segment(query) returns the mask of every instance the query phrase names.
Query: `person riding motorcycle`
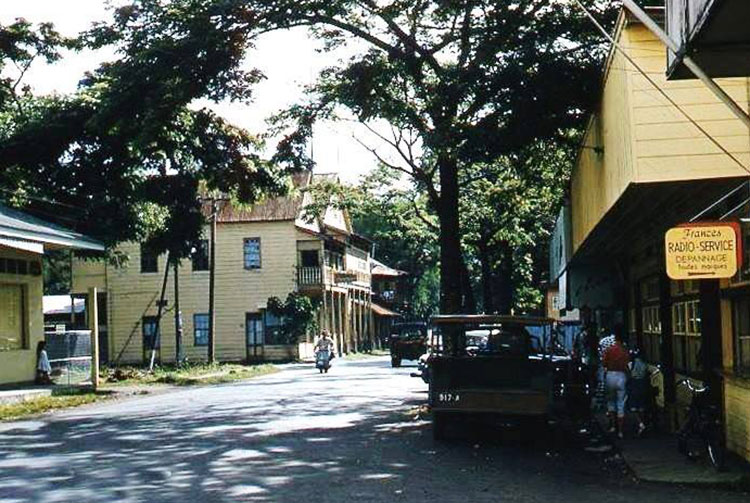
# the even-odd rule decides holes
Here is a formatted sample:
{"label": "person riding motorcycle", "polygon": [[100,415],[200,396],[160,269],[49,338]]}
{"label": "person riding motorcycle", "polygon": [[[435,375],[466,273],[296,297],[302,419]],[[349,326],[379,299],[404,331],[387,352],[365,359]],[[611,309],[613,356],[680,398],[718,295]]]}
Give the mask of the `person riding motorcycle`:
{"label": "person riding motorcycle", "polygon": [[334,342],[327,330],[323,330],[321,336],[318,340],[315,346],[315,351],[316,355],[319,351],[326,351],[326,350],[330,352],[330,358],[333,358],[335,353],[334,348]]}

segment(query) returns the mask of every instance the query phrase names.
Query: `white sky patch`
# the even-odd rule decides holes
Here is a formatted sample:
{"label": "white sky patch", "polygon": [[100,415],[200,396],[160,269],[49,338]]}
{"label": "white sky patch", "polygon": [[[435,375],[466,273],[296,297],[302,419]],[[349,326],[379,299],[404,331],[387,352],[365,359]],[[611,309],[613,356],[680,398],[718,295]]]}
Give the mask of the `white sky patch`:
{"label": "white sky patch", "polygon": [[[231,122],[254,133],[263,132],[266,128],[265,120],[271,115],[303,99],[302,89],[314,81],[318,71],[337,62],[340,55],[318,53],[315,49],[320,44],[309,38],[303,29],[265,34],[247,54],[246,64],[261,70],[268,78],[256,87],[254,103],[249,104],[201,102],[196,105],[209,107]],[[393,158],[387,146],[363,127],[349,122],[327,123],[317,125],[314,132],[313,155],[319,172],[338,172],[344,182],[355,183],[360,176],[369,172],[377,163],[376,159],[354,139],[353,135],[382,151],[385,157]],[[2,0],[0,23],[8,24],[21,17],[33,23],[52,22],[62,35],[73,36],[90,27],[92,23],[110,18],[105,0]],[[99,51],[65,52],[62,60],[52,65],[40,61],[32,66],[24,81],[38,94],[74,92],[85,72],[93,70],[102,62],[116,57],[111,48]]]}

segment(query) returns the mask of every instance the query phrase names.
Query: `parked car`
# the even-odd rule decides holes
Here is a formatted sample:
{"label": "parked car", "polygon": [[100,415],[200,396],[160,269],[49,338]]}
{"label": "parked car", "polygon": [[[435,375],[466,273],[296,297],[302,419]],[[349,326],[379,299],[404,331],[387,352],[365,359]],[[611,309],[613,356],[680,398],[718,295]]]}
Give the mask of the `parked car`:
{"label": "parked car", "polygon": [[392,326],[389,345],[392,367],[399,367],[404,359],[409,360],[416,360],[426,352],[427,348],[427,323],[421,322],[413,322],[411,323],[397,323]]}

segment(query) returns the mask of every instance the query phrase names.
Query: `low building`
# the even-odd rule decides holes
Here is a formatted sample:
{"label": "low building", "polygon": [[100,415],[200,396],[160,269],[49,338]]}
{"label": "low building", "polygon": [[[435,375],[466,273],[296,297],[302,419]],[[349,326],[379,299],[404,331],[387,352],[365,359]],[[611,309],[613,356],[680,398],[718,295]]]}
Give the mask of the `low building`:
{"label": "low building", "polygon": [[[295,190],[290,196],[273,198],[248,208],[237,208],[226,202],[219,203],[217,221],[215,274],[216,358],[223,361],[280,361],[309,356],[313,333],[306,341],[290,341],[280,328],[281,321],[266,308],[269,298],[276,297],[284,301],[292,291],[304,294],[317,301],[319,326],[331,331],[341,352],[357,351],[372,340],[370,269],[371,243],[353,231],[348,213],[332,206],[320,218],[309,219],[304,211],[310,196],[303,190],[321,176],[307,172],[294,177]],[[169,363],[176,360],[174,273],[170,270],[166,280],[166,301],[156,337],[158,305],[165,277],[166,255],[156,256],[141,244],[130,242],[118,248],[131,259],[125,266],[117,267],[101,262],[75,261],[73,267],[74,294],[84,294],[91,285],[106,293],[106,314],[109,360],[113,362],[139,364],[150,360],[152,351],[156,360]],[[199,361],[207,358],[209,319],[209,231],[206,227],[206,238],[190,260],[184,261],[178,268],[179,298],[183,324],[182,348],[188,360]]]}
{"label": "low building", "polygon": [[43,298],[43,303],[44,323],[48,330],[65,329],[74,329],[82,326],[86,326],[85,309],[85,298],[76,298],[70,295],[45,295]]}
{"label": "low building", "polygon": [[[666,81],[665,47],[647,28],[623,11],[616,25],[615,39],[640,68],[634,66],[615,50],[606,61],[600,103],[587,128],[572,175],[567,216],[560,217],[550,251],[552,283],[558,283],[564,309],[579,308],[585,321],[609,330],[622,323],[632,343],[641,347],[650,363],[659,364],[663,374],[659,381],[669,425],[676,428],[690,394],[676,383],[685,378],[711,384],[715,401],[724,411],[726,443],[731,450],[750,460],[750,255],[746,251],[740,274],[728,280],[673,281],[667,276],[665,264],[665,231],[690,220],[709,221],[748,215],[748,170],[750,163],[750,131],[699,81]],[[746,78],[717,79],[718,83],[747,109],[750,84]],[[641,73],[641,69],[678,104],[676,109]],[[719,149],[692,121],[697,122],[732,155]],[[650,9],[650,15],[663,22],[663,10]],[[743,224],[745,244],[750,244],[750,228]]]}
{"label": "low building", "polygon": [[391,327],[393,323],[401,319],[408,308],[406,285],[408,274],[404,271],[392,268],[377,260],[372,259],[371,263],[373,306],[375,333],[378,341],[382,344],[391,334]]}
{"label": "low building", "polygon": [[41,220],[26,213],[0,205],[0,384],[29,382],[34,380],[36,364],[36,347],[38,342],[44,340],[44,319],[42,303],[43,293],[42,258],[46,249],[79,249],[101,251],[105,248],[101,243],[59,226]]}

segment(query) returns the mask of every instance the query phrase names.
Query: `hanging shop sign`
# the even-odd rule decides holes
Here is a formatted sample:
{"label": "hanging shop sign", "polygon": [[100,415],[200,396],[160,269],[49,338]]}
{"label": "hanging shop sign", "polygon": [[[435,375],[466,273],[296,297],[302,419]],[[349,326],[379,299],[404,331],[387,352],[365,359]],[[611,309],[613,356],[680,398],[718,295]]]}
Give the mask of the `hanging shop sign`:
{"label": "hanging shop sign", "polygon": [[669,229],[665,236],[665,250],[667,275],[673,280],[731,278],[736,274],[742,262],[742,255],[739,223],[733,222],[713,222],[711,223],[685,224]]}

